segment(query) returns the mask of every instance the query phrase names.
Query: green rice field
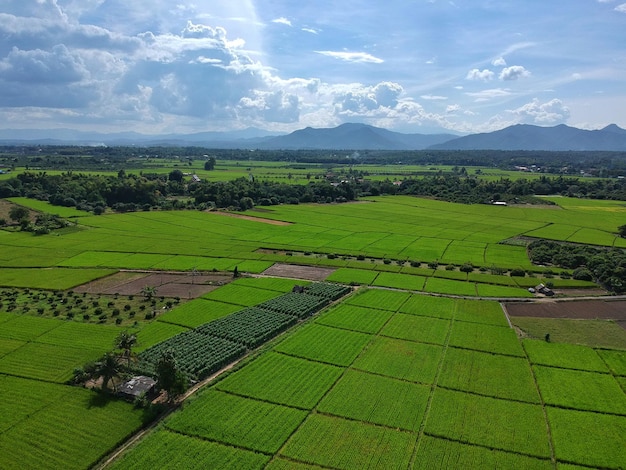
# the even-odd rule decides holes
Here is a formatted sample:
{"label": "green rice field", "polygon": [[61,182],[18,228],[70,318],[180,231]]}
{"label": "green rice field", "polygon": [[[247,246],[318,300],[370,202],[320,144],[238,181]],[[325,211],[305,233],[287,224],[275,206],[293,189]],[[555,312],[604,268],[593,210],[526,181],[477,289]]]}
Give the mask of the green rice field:
{"label": "green rice field", "polygon": [[[98,323],[92,317],[40,314],[37,304],[26,310],[2,299],[0,310],[0,468],[91,468],[146,423],[146,413],[129,403],[108,399],[90,390],[67,385],[73,370],[109,351],[118,332],[129,329],[138,336],[137,353],[182,333],[274,299],[312,281],[305,275],[265,275],[263,271],[281,262],[293,268],[321,267],[326,281],[355,286],[355,291],[261,347],[236,367],[202,389],[108,467],[113,468],[201,468],[336,469],[389,468],[618,469],[626,467],[626,332],[617,322],[515,317],[511,328],[499,302],[508,299],[533,299],[527,288],[549,280],[558,288],[589,289],[594,284],[556,277],[531,263],[516,237],[538,237],[607,246],[626,246],[615,232],[626,216],[626,207],[612,202],[553,198],[558,208],[547,210],[529,206],[464,205],[400,196],[368,198],[357,204],[283,205],[246,213],[252,220],[201,211],[141,212],[96,216],[25,199],[13,201],[35,210],[56,213],[79,225],[75,229],[39,236],[13,230],[0,230],[0,291],[64,293],[123,270],[232,273],[236,267],[243,277],[193,299],[165,307],[160,299],[154,317],[122,313],[124,324]],[[210,177],[227,179],[243,169],[234,167]],[[525,277],[511,277],[507,272],[517,267],[527,271]],[[468,262],[475,268],[468,274],[458,268]],[[260,167],[254,171],[273,172],[272,166]],[[552,342],[542,340],[549,330]]]}

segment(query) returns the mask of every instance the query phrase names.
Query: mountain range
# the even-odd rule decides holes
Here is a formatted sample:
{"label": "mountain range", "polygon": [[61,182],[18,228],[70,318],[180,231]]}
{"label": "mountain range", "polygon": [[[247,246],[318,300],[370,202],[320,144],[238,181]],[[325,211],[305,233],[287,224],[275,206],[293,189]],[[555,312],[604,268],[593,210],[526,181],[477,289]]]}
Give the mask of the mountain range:
{"label": "mountain range", "polygon": [[30,144],[49,145],[109,145],[168,146],[195,146],[213,148],[230,148],[276,150],[280,149],[343,150],[522,150],[549,151],[626,151],[626,130],[612,124],[600,130],[585,130],[563,125],[548,127],[518,124],[493,132],[459,136],[452,134],[410,134],[395,132],[364,124],[347,123],[333,128],[306,128],[282,135],[253,128],[229,132],[206,132],[191,134],[148,135],[131,132],[106,134],[65,129],[37,130],[0,129],[0,145]]}

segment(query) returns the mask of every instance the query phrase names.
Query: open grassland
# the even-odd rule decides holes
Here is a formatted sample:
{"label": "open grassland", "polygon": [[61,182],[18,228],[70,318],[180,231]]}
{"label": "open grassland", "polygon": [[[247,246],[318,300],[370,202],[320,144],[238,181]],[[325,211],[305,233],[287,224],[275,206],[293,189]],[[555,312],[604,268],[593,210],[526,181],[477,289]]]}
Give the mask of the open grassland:
{"label": "open grassland", "polygon": [[[154,461],[145,444],[169,431],[180,433],[180,443],[162,451],[174,458],[195,439],[243,452],[257,451],[269,468],[449,468],[539,468],[560,468],[575,464],[619,469],[622,464],[620,445],[626,419],[623,410],[626,397],[619,384],[626,360],[620,351],[519,339],[508,325],[500,305],[495,302],[446,298],[379,289],[362,289],[360,293],[321,313],[318,318],[287,335],[266,352],[206,390],[166,421],[163,427],[124,456],[117,465]],[[585,423],[585,433],[600,433],[605,439],[595,450],[575,434],[568,435],[567,426],[577,426],[576,421]],[[596,414],[602,429],[591,423]]]}

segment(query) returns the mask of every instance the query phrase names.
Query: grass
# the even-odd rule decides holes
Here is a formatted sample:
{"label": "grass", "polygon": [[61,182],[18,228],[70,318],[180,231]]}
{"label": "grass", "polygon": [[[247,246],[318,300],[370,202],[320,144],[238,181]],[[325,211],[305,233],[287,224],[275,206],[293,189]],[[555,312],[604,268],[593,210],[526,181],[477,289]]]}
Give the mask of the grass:
{"label": "grass", "polygon": [[469,444],[479,445],[494,449],[520,453],[541,458],[550,457],[547,432],[544,416],[540,406],[531,404],[498,399],[438,388],[435,392],[425,429],[426,435],[445,438]]}
{"label": "grass", "polygon": [[[88,390],[52,384],[44,384],[22,379],[7,379],[12,389],[21,391],[19,403],[33,403],[24,419],[14,421],[14,425],[0,434],[0,450],[3,468],[53,468],[80,469],[92,467],[106,454],[135,431],[141,427],[143,420],[143,410],[133,409],[133,405],[122,401],[103,399],[98,395]],[[40,407],[32,402],[38,397],[43,401],[38,403]],[[8,394],[3,391],[3,401]]]}
{"label": "grass", "polygon": [[159,321],[175,324],[190,328],[194,328],[203,324],[222,317],[241,309],[242,307],[217,301],[199,298],[193,300],[175,308],[174,309],[159,316]]}
{"label": "grass", "polygon": [[379,334],[386,336],[413,341],[437,344],[444,344],[450,325],[449,320],[414,315],[402,314],[398,313],[392,317]]}
{"label": "grass", "polygon": [[269,460],[269,456],[262,454],[176,433],[163,429],[159,429],[145,438],[134,448],[111,466],[112,469],[141,470],[148,468],[167,468],[173,465],[179,468],[211,468],[229,470],[236,470],[244,468],[249,470],[262,469]]}
{"label": "grass", "polygon": [[611,413],[626,415],[626,396],[613,376],[609,374],[602,374],[593,372],[577,371],[566,369],[558,369],[541,366],[534,366],[533,368],[542,398],[546,404],[581,410]]}
{"label": "grass", "polygon": [[275,403],[307,409],[312,408],[329,389],[341,373],[341,369],[337,367],[305,360],[272,352],[268,352],[247,366],[218,383],[217,389]]}
{"label": "grass", "polygon": [[444,297],[439,297],[424,295],[413,295],[402,305],[399,311],[403,313],[419,315],[447,319],[453,318],[457,309],[458,304],[458,300]]}
{"label": "grass", "polygon": [[[425,412],[431,387],[348,369],[338,382],[317,407],[318,411],[357,420],[410,431],[417,431],[423,418]],[[393,395],[393,400],[389,399]]]}
{"label": "grass", "polygon": [[329,326],[367,333],[376,333],[391,317],[394,313],[383,310],[379,310],[343,303],[322,314],[316,321],[316,323]]}
{"label": "grass", "polygon": [[383,310],[388,310],[393,312],[397,311],[406,300],[410,297],[410,293],[376,289],[366,289],[358,292],[358,295],[353,296],[347,300],[348,304]]}
{"label": "grass", "polygon": [[253,306],[278,296],[282,293],[278,291],[261,289],[244,285],[239,285],[231,283],[221,287],[202,296],[203,299],[211,300],[238,305],[246,307]]}
{"label": "grass", "polygon": [[13,287],[55,290],[66,290],[99,278],[113,274],[116,271],[104,269],[76,269],[54,268],[44,268],[32,269],[28,268],[16,269],[4,268],[0,270],[0,286],[9,287]]}
{"label": "grass", "polygon": [[599,372],[608,372],[608,369],[601,357],[594,349],[586,346],[563,343],[556,343],[537,340],[523,340],[523,346],[531,363],[556,367]]}
{"label": "grass", "polygon": [[569,410],[551,407],[547,407],[547,414],[553,436],[556,458],[561,461],[594,467],[617,469],[626,467],[626,454],[624,450],[624,436],[626,436],[626,421],[623,417],[611,415]]}
{"label": "grass", "polygon": [[546,459],[539,459],[509,452],[505,452],[488,448],[433,437],[425,435],[421,438],[415,462],[412,468],[421,469],[445,470],[452,468],[483,468],[529,470],[548,470],[554,468],[550,460]]}
{"label": "grass", "polygon": [[184,406],[180,413],[176,413],[166,420],[165,425],[168,429],[184,434],[208,439],[227,444],[267,453],[275,453],[305,418],[307,413],[301,410],[241,397],[215,390],[208,390]]}
{"label": "grass", "polygon": [[608,366],[613,374],[617,375],[626,376],[626,351],[606,350],[597,350],[597,352],[604,361]]}
{"label": "grass", "polygon": [[512,323],[523,331],[531,338],[543,339],[548,332],[551,342],[578,344],[593,347],[616,349],[626,349],[626,330],[611,320],[580,320],[525,317],[511,317]]}
{"label": "grass", "polygon": [[459,321],[456,321],[452,326],[449,343],[451,346],[487,352],[517,356],[524,356],[524,352],[513,329],[505,327]]}
{"label": "grass", "polygon": [[287,443],[281,454],[299,461],[336,468],[353,469],[359,469],[376,467],[388,469],[406,469],[410,458],[410,453],[415,441],[415,435],[409,433],[349,420],[312,413]]}
{"label": "grass", "polygon": [[339,268],[326,279],[327,281],[338,282],[348,284],[352,284],[369,285],[373,283],[376,278],[381,273],[374,271],[362,269],[344,268]]}
{"label": "grass", "polygon": [[354,368],[378,374],[409,381],[431,384],[435,380],[443,348],[439,346],[383,337],[376,337],[368,347],[357,359],[353,364]]}
{"label": "grass", "polygon": [[286,354],[340,366],[349,366],[372,337],[367,334],[339,329],[312,323],[298,330],[296,334],[290,336],[275,346],[273,350]]}
{"label": "grass", "polygon": [[533,403],[539,403],[539,397],[527,359],[480,352],[449,348],[446,353],[438,383],[439,386],[486,395],[498,398],[517,400]]}

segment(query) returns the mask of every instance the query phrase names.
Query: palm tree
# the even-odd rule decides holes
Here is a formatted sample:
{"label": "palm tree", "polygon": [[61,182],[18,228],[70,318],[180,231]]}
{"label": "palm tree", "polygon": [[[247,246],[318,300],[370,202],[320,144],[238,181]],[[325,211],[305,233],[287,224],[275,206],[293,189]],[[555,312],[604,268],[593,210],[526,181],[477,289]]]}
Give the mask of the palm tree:
{"label": "palm tree", "polygon": [[104,355],[100,360],[96,362],[93,372],[95,378],[102,377],[102,389],[107,391],[109,382],[123,371],[123,368],[115,355],[109,352]]}
{"label": "palm tree", "polygon": [[114,342],[114,346],[115,348],[123,351],[121,357],[125,359],[127,363],[127,367],[130,367],[130,362],[134,355],[132,349],[137,343],[137,338],[135,334],[132,334],[127,331],[122,331],[116,338]]}

